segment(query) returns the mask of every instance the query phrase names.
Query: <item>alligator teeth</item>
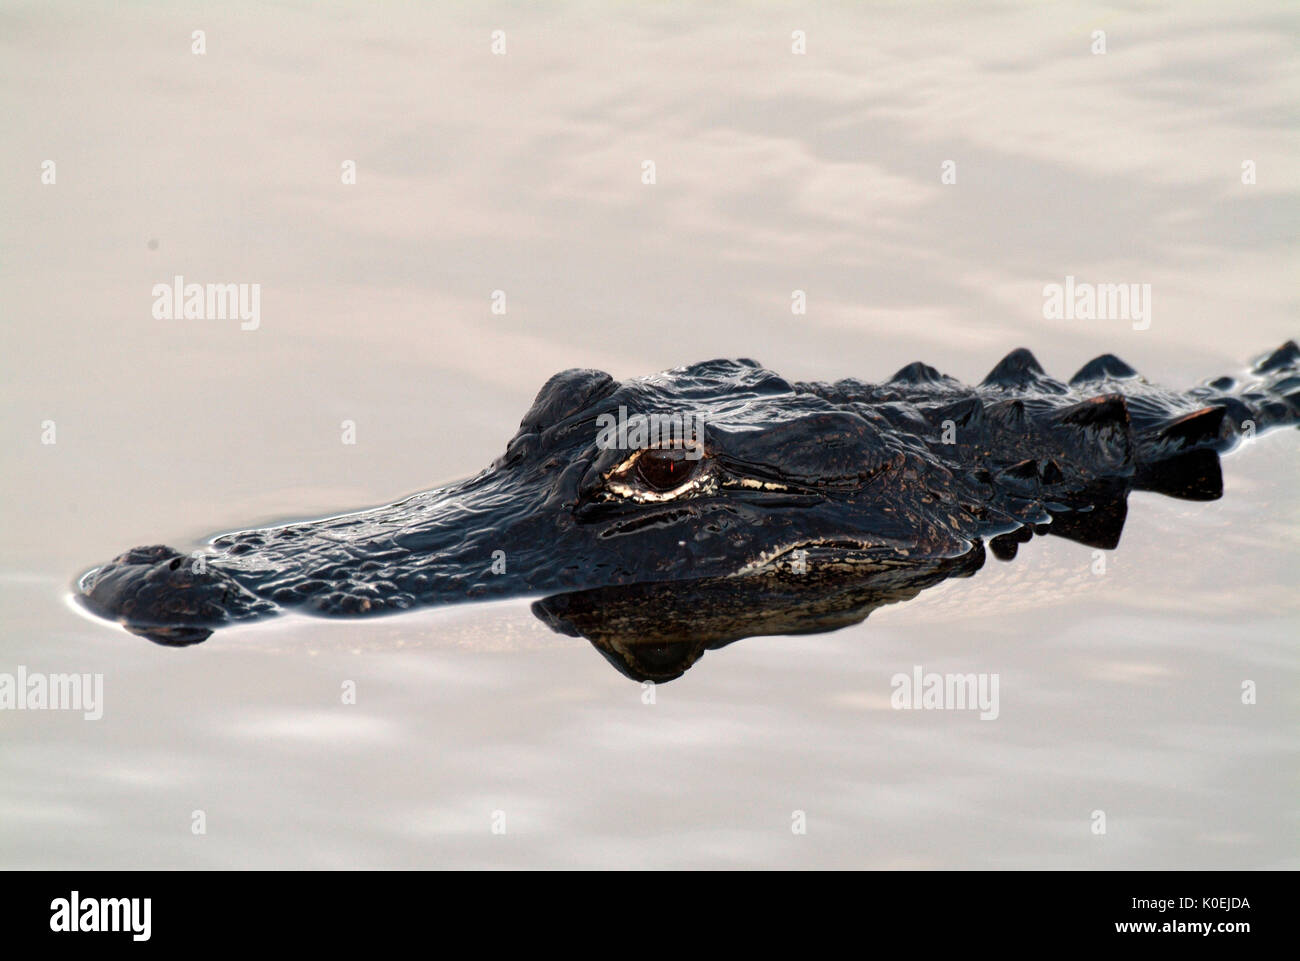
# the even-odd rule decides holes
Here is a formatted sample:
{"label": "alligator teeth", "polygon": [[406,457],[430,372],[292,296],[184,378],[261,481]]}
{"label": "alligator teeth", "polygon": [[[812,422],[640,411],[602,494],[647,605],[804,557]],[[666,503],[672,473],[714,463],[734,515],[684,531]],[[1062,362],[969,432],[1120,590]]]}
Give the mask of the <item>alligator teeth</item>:
{"label": "alligator teeth", "polygon": [[749,489],[788,492],[791,488],[785,485],[774,482],[768,482],[746,477],[747,478],[739,478],[733,481],[728,482],[725,486],[738,486]]}
{"label": "alligator teeth", "polygon": [[[775,548],[764,552],[735,572],[730,576],[743,576],[780,569],[784,560],[795,552],[828,545],[841,548],[845,550],[870,551],[887,545],[869,542],[854,538],[835,537],[805,540]],[[890,550],[905,557],[909,552],[908,548],[890,546]],[[806,563],[808,559],[806,555],[802,560]]]}

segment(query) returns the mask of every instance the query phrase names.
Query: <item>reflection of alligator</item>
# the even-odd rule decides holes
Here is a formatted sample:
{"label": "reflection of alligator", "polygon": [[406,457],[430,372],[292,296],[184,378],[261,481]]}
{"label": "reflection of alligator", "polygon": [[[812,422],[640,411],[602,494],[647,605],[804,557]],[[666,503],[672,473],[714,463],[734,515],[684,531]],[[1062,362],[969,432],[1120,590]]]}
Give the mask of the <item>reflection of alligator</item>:
{"label": "reflection of alligator", "polygon": [[924,589],[951,577],[968,577],[982,567],[986,554],[979,542],[963,555],[954,558],[844,557],[836,547],[824,553],[818,548],[809,549],[796,567],[773,567],[745,577],[717,577],[689,581],[617,585],[549,596],[533,603],[533,613],[557,632],[587,638],[616,669],[634,680],[661,683],[679,677],[705,653],[737,640],[758,635],[792,635],[832,631],[864,620],[876,607],[913,598]]}
{"label": "reflection of alligator", "polygon": [[[1035,526],[1102,548],[1117,543],[1128,490],[1142,489],[1207,500],[1221,495],[1218,455],[1244,435],[1300,422],[1300,348],[1291,341],[1258,362],[1243,381],[1224,377],[1180,394],[1153,386],[1112,355],[1099,356],[1065,384],[1048,377],[1025,349],[1009,353],[978,387],[969,388],[917,362],[885,382],[791,383],[752,361],[712,361],[622,383],[599,371],[571,370],[555,375],[542,389],[502,457],[469,481],[364,512],[224,535],[191,557],[162,546],[133,549],[81,579],[82,600],[92,609],[164,644],[204,640],[214,627],[292,607],[319,614],[369,614],[474,598],[532,593],[562,594],[538,603],[539,613],[562,630],[590,634],[606,652],[631,630],[652,638],[654,618],[691,618],[696,640],[722,641],[749,634],[824,629],[860,619],[876,604],[905,597],[982,559],[981,540],[1003,557]],[[601,425],[627,412],[703,422],[702,454],[697,444],[629,449],[602,443]],[[676,669],[641,668],[619,655],[630,673],[675,675]],[[693,607],[662,603],[676,589],[696,601]],[[763,591],[783,592],[793,603],[758,603]],[[688,633],[681,622],[663,635]]]}

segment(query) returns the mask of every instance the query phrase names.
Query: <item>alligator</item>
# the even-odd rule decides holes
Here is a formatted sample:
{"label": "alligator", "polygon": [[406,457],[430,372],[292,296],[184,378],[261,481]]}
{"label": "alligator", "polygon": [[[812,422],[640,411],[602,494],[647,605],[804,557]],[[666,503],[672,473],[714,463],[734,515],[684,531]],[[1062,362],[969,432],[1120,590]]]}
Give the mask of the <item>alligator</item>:
{"label": "alligator", "polygon": [[[539,594],[532,610],[559,632],[586,636],[628,676],[657,679],[677,677],[706,649],[742,636],[833,629],[951,576],[970,575],[989,552],[1005,560],[1033,533],[1050,533],[1107,550],[1117,545],[1132,489],[1204,501],[1222,496],[1219,454],[1267,430],[1300,425],[1300,348],[1290,340],[1238,377],[1220,377],[1180,393],[1154,385],[1112,354],[1097,356],[1066,382],[1049,377],[1027,349],[1013,350],[977,386],[967,386],[918,361],[884,382],[793,383],[752,360],[713,360],[621,382],[596,369],[563,370],[545,383],[501,457],[475,477],[381,507],[317,520],[227,533],[189,554],[164,546],[136,547],[80,577],[77,595],[86,608],[156,642],[179,647],[204,640],[217,628],[291,609],[319,615],[373,615],[465,600]],[[610,432],[610,423],[654,424],[657,418],[682,430]]]}

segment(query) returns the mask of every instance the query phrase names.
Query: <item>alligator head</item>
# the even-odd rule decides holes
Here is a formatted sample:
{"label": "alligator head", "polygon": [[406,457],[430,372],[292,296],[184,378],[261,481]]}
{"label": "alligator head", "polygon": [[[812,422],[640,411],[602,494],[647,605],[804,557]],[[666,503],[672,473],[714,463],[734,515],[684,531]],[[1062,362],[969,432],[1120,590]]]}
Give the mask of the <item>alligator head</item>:
{"label": "alligator head", "polygon": [[316,521],[226,534],[190,556],[166,547],[135,548],[82,578],[84,603],[155,639],[183,643],[203,638],[211,627],[293,606],[322,614],[366,614],[467,599],[639,583],[674,582],[748,574],[806,561],[874,564],[886,557],[944,557],[968,552],[972,541],[953,526],[949,515],[960,510],[954,478],[925,464],[921,453],[861,415],[794,386],[756,363],[743,361],[711,361],[622,383],[599,371],[570,369],[545,384],[504,454],[485,471],[461,484],[421,493],[386,507]]}

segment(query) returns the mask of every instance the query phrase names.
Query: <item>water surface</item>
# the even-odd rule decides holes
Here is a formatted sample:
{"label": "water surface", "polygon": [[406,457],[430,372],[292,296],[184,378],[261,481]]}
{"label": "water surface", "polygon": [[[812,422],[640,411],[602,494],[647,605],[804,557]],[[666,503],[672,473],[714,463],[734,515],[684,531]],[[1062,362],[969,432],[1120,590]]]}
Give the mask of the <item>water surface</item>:
{"label": "water surface", "polygon": [[[882,378],[917,358],[969,382],[1021,345],[1059,377],[1106,350],[1170,386],[1226,372],[1297,334],[1295,12],[1291,5],[909,7],[574,5],[545,13],[521,6],[147,5],[115,10],[14,3],[0,11],[4,114],[0,303],[4,327],[0,670],[103,672],[104,719],[59,712],[0,712],[0,865],[7,867],[479,866],[1296,867],[1299,496],[1296,434],[1272,435],[1224,459],[1226,498],[1206,505],[1135,494],[1123,540],[1099,575],[1091,549],[1049,537],[832,635],[746,639],[709,655],[648,703],[584,641],[551,633],[519,600],[357,622],[290,618],[224,631],[195,648],[168,651],[79,613],[68,597],[75,574],[137,543],[190,545],[220,531],[374,505],[478,471],[500,453],[539,386],[559,368],[592,365],[624,378],[716,356],[753,356],[792,379]],[[889,709],[890,677],[919,665],[936,672],[998,672],[1001,716]],[[1041,288],[1065,278],[1153,284],[1153,322],[1044,320]],[[199,282],[261,283],[261,323],[154,320],[151,288],[179,274]],[[808,32],[808,54],[790,54],[793,29]],[[1093,30],[1107,31],[1108,53],[1090,54]],[[506,30],[508,54],[491,55],[494,29]],[[807,291],[807,314],[790,313],[793,290]],[[208,53],[191,54],[191,31],[202,28]],[[506,291],[507,313],[490,312],[492,291]],[[1258,685],[1258,704],[1241,704],[1245,680]],[[39,181],[44,160],[56,161],[56,184]]]}

